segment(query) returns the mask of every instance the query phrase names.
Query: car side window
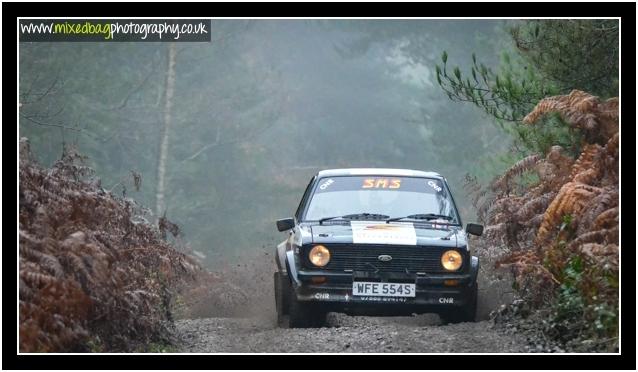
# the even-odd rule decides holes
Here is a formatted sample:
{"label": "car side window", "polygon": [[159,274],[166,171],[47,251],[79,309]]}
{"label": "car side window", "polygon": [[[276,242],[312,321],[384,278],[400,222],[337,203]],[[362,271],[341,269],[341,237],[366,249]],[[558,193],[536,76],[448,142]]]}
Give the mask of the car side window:
{"label": "car side window", "polygon": [[309,197],[310,192],[314,181],[315,180],[315,176],[313,176],[310,181],[306,188],[295,215],[296,220],[299,221],[304,207]]}

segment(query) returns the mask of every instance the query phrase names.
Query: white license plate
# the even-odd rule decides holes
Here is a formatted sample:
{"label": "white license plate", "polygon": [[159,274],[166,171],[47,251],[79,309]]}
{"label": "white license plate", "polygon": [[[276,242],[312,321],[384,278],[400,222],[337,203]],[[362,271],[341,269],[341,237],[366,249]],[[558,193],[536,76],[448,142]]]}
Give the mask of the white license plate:
{"label": "white license plate", "polygon": [[415,284],[405,283],[391,283],[369,282],[353,282],[353,290],[352,292],[353,296],[375,296],[398,297],[415,297],[416,289]]}

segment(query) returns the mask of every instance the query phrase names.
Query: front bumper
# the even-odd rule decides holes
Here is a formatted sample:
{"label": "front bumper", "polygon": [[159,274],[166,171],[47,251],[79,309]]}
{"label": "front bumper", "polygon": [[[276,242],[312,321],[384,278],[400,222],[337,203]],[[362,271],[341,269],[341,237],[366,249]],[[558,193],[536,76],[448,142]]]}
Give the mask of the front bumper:
{"label": "front bumper", "polygon": [[[421,275],[396,273],[382,276],[372,273],[364,272],[342,273],[330,273],[323,271],[298,271],[299,285],[294,286],[298,301],[313,302],[328,311],[333,311],[365,315],[408,315],[414,313],[436,312],[444,308],[455,307],[462,307],[470,304],[475,283],[476,277],[470,273],[454,274],[425,274]],[[414,283],[416,287],[416,297],[352,296],[352,286],[354,281],[373,281],[403,283]],[[318,278],[325,278],[325,282],[320,284],[312,283]]]}

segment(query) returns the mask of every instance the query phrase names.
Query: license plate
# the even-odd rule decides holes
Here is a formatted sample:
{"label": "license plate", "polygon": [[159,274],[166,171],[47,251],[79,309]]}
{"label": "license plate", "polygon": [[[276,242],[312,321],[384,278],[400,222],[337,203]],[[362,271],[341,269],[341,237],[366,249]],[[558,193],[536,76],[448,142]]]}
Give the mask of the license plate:
{"label": "license plate", "polygon": [[375,296],[398,297],[415,297],[416,291],[415,284],[407,283],[391,283],[369,282],[353,282],[353,290],[352,292],[353,296]]}

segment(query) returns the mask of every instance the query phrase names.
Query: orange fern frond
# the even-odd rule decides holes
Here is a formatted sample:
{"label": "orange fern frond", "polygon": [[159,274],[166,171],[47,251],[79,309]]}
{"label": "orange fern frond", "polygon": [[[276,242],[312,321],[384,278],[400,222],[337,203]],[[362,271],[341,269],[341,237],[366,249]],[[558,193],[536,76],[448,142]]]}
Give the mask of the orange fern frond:
{"label": "orange fern frond", "polygon": [[601,191],[602,189],[580,183],[570,182],[562,187],[556,197],[549,206],[545,212],[545,216],[537,234],[537,242],[543,242],[548,236],[558,225],[564,216],[568,215],[575,217],[587,206],[589,201]]}
{"label": "orange fern frond", "polygon": [[615,207],[609,209],[602,213],[594,220],[593,225],[597,228],[610,228],[614,226],[618,226],[619,222],[619,207]]}
{"label": "orange fern frond", "polygon": [[517,220],[522,223],[529,220],[545,210],[549,205],[553,199],[556,195],[556,193],[548,193],[543,195],[535,197],[527,201],[520,209],[516,214]]}
{"label": "orange fern frond", "polygon": [[509,184],[512,179],[533,168],[541,158],[541,156],[537,154],[533,154],[524,158],[520,160],[507,170],[502,176],[492,183],[491,188],[494,191],[503,191],[509,188]]}
{"label": "orange fern frond", "polygon": [[553,112],[557,112],[572,126],[583,130],[590,133],[594,133],[605,141],[618,132],[618,102],[617,98],[601,102],[599,98],[585,92],[577,90],[573,90],[567,95],[555,96],[546,98],[540,101],[536,106],[533,111],[524,117],[523,122],[527,124],[532,124],[537,121],[540,117]]}

